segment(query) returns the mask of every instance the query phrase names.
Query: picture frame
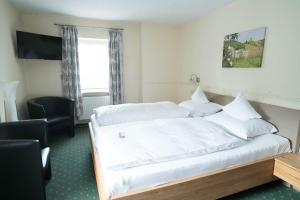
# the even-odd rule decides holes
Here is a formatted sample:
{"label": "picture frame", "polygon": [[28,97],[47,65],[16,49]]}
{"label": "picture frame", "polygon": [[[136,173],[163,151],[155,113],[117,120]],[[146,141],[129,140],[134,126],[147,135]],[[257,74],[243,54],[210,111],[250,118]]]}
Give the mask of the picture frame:
{"label": "picture frame", "polygon": [[223,53],[222,68],[261,68],[262,64],[264,47],[265,41],[266,31],[266,27],[262,27],[254,29],[237,33],[233,33],[225,36],[224,39]]}

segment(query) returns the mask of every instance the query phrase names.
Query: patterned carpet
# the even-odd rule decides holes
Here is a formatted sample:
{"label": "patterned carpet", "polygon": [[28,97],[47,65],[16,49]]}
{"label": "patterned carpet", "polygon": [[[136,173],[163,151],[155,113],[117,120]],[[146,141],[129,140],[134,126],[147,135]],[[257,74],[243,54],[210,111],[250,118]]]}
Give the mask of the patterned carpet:
{"label": "patterned carpet", "polygon": [[49,138],[50,140],[51,154],[52,178],[46,187],[47,200],[98,200],[98,194],[95,180],[90,151],[90,146],[87,127],[80,127],[76,129],[76,133],[74,138],[71,138],[66,135],[55,135]]}
{"label": "patterned carpet", "polygon": [[[46,185],[47,200],[98,200],[98,194],[93,170],[88,132],[88,127],[78,127],[76,130],[76,134],[74,138],[70,138],[65,135],[55,135],[50,137],[52,172],[52,180]],[[294,191],[278,182],[276,182],[230,196],[222,199],[235,200],[300,200],[300,193]]]}

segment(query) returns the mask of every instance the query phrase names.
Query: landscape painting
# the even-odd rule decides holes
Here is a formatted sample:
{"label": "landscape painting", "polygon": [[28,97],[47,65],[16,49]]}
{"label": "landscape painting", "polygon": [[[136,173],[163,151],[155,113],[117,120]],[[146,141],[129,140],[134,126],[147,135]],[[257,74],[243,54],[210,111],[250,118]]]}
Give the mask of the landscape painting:
{"label": "landscape painting", "polygon": [[224,39],[223,56],[222,68],[260,68],[262,63],[264,45],[265,41],[265,37],[266,29],[264,26],[263,28],[259,28],[243,32],[226,35]]}

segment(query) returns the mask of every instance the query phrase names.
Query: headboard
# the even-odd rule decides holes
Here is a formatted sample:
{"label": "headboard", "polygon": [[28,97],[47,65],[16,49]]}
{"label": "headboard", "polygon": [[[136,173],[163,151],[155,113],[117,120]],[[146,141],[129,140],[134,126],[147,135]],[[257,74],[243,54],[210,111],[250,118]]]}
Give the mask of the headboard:
{"label": "headboard", "polygon": [[[300,139],[300,110],[291,109],[273,105],[252,101],[250,101],[251,104],[260,115],[266,120],[273,124],[277,127],[280,133],[277,134],[289,139],[291,143],[293,152],[299,151]],[[214,93],[206,92],[208,99],[213,102],[224,105],[232,101],[235,97],[216,94]]]}

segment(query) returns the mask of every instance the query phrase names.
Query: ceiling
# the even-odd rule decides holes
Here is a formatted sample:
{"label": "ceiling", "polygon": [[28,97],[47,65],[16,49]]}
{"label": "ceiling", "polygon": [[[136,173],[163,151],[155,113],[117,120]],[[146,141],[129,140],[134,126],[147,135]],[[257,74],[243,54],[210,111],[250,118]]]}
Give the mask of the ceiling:
{"label": "ceiling", "polygon": [[97,19],[110,20],[141,21],[172,23],[180,23],[200,17],[216,9],[224,6],[236,0],[10,0],[17,8],[24,12],[33,12],[54,13],[74,16]]}

